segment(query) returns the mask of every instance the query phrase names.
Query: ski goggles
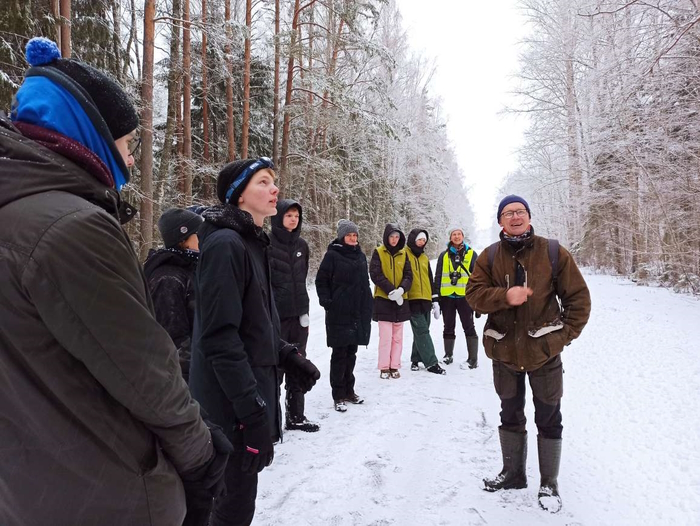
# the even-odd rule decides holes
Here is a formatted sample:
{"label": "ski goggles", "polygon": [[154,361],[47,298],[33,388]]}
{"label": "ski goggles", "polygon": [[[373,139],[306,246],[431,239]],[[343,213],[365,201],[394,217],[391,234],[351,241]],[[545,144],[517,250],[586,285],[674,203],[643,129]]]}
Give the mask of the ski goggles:
{"label": "ski goggles", "polygon": [[270,158],[266,157],[261,157],[245,168],[237,178],[230,185],[225,195],[225,202],[228,203],[231,197],[237,188],[253,174],[259,170],[267,168],[274,169],[274,164]]}

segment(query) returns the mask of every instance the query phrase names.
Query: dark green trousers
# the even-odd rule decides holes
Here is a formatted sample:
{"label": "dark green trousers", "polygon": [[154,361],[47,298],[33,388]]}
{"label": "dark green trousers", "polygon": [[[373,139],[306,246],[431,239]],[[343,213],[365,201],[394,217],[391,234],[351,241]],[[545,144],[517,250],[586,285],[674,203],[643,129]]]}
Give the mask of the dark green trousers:
{"label": "dark green trousers", "polygon": [[426,368],[430,367],[438,363],[432,339],[430,333],[430,321],[431,311],[421,314],[412,314],[410,322],[413,333],[413,343],[411,357],[411,363],[422,362]]}

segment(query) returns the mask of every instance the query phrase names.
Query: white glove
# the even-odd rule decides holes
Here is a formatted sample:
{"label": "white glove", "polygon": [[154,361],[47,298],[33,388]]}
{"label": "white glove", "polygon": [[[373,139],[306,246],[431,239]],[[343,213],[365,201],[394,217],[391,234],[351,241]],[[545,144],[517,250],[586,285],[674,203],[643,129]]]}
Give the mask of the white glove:
{"label": "white glove", "polygon": [[[398,304],[398,298],[404,299],[402,297],[403,293],[404,295],[404,289],[401,287],[399,287],[388,293],[388,298],[393,301],[396,301]],[[401,301],[400,305],[404,302],[402,301]]]}
{"label": "white glove", "polygon": [[439,319],[441,314],[441,310],[440,306],[438,302],[433,302],[432,306],[432,310],[433,316],[437,321]]}
{"label": "white glove", "polygon": [[398,306],[401,306],[404,302],[404,300],[402,296],[400,294],[395,300]]}
{"label": "white glove", "polygon": [[308,314],[304,314],[299,317],[299,323],[301,327],[305,328],[309,326],[309,316]]}

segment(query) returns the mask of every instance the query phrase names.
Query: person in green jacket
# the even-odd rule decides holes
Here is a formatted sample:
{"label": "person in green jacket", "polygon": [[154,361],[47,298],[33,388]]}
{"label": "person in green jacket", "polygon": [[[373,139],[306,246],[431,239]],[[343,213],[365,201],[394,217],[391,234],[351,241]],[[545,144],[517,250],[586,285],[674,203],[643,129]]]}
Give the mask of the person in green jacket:
{"label": "person in green jacket", "polygon": [[424,250],[429,238],[428,231],[416,227],[410,232],[407,241],[407,253],[413,274],[413,281],[408,293],[408,301],[411,312],[410,322],[414,337],[411,358],[411,370],[415,371],[419,370],[419,362],[423,363],[428,372],[443,375],[447,372],[439,365],[430,333],[431,306],[433,297],[432,292],[433,275],[429,260]]}

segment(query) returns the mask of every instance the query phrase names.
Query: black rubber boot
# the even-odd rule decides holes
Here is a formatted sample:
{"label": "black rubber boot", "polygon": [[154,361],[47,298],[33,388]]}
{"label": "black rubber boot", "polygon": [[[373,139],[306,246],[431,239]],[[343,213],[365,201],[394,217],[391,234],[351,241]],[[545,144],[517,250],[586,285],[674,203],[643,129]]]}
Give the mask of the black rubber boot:
{"label": "black rubber boot", "polygon": [[503,470],[493,479],[484,479],[484,491],[494,492],[503,489],[522,489],[527,487],[527,480],[525,471],[527,452],[527,433],[516,433],[503,430],[499,428],[499,433],[501,445],[503,461]]}
{"label": "black rubber boot", "polygon": [[560,464],[562,439],[547,439],[538,434],[538,448],[540,475],[541,479],[538,495],[538,501],[541,508],[552,513],[556,513],[561,510],[562,504],[558,489],[558,476]]}
{"label": "black rubber boot", "polygon": [[445,357],[444,355],[443,362],[447,366],[453,362],[453,354],[455,343],[455,339],[444,339]]}
{"label": "black rubber boot", "polygon": [[479,340],[477,336],[469,336],[466,338],[467,344],[468,354],[468,358],[467,362],[470,369],[478,368],[478,346]]}

